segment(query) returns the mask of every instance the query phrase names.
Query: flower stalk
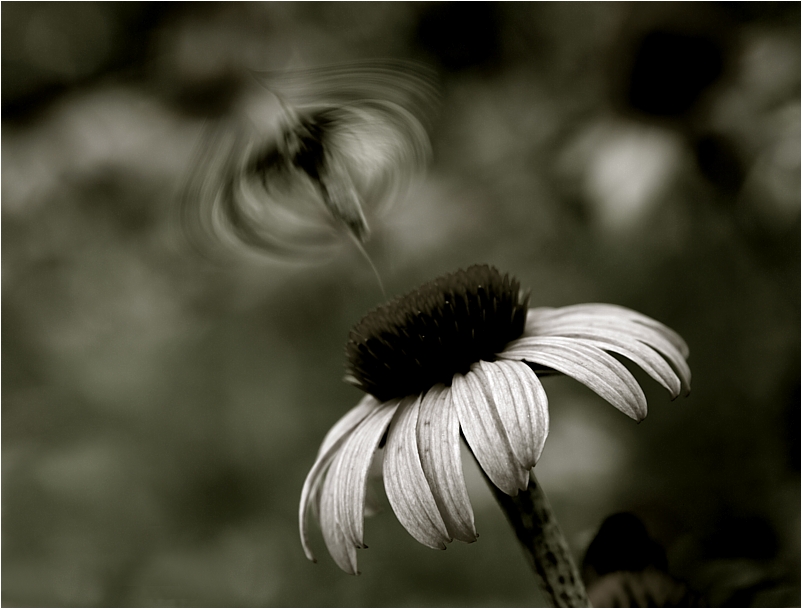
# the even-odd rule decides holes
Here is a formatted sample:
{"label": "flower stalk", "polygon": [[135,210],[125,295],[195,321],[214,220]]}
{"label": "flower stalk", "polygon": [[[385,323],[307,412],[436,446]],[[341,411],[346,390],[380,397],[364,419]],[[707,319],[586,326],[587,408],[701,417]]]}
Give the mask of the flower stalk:
{"label": "flower stalk", "polygon": [[584,584],[571,554],[570,549],[551,508],[550,504],[534,474],[530,473],[529,485],[526,490],[521,491],[514,497],[507,495],[488,479],[488,483],[514,530],[539,581],[542,591],[555,607],[591,607]]}

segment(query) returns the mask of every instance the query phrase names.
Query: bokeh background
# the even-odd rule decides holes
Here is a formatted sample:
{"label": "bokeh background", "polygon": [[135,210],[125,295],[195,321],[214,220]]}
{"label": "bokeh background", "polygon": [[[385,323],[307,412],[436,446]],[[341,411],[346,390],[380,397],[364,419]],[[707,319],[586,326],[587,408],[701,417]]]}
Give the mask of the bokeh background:
{"label": "bokeh background", "polygon": [[426,61],[440,76],[442,100],[432,132],[433,160],[408,197],[374,222],[368,249],[392,296],[456,268],[483,261],[518,276],[537,306],[607,301],[635,308],[677,329],[690,343],[693,393],[675,401],[640,373],[651,406],[648,418],[638,426],[569,378],[547,379],[553,428],[537,471],[579,560],[605,516],[622,510],[636,513],[667,552],[670,571],[717,606],[800,606],[800,8],[798,3],[468,3],[180,3],[43,3],[2,4],[2,605],[9,606],[530,606],[543,602],[513,534],[470,461],[465,462],[480,540],[436,553],[409,538],[388,507],[368,521],[359,578],[340,573],[315,530],[318,565],[306,561],[297,536],[297,507],[301,486],[325,432],[361,395],[343,382],[343,347],[350,326],[383,299],[369,266],[349,243],[320,264],[300,266],[246,258],[215,262],[198,256],[175,237],[174,209],[205,119],[227,115],[251,69],[278,69],[371,58]]}

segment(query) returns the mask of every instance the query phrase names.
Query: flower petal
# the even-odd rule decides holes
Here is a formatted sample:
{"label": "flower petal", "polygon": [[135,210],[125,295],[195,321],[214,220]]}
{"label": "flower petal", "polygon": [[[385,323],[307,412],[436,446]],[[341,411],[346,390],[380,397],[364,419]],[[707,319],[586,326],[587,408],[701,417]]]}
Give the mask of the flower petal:
{"label": "flower petal", "polygon": [[680,379],[666,360],[662,357],[652,348],[640,341],[627,336],[623,333],[607,332],[591,327],[579,327],[559,333],[564,338],[584,344],[595,346],[606,351],[617,353],[629,359],[640,366],[654,379],[667,389],[671,395],[672,399],[677,397],[681,392],[682,384]]}
{"label": "flower petal", "polygon": [[401,523],[410,534],[421,543],[433,549],[445,549],[445,543],[451,540],[423,471],[418,451],[416,432],[421,401],[421,397],[410,397],[403,400],[390,426],[385,451],[383,474],[386,493],[393,510]]}
{"label": "flower petal", "polygon": [[474,516],[468,495],[463,473],[460,450],[459,420],[456,409],[452,401],[451,390],[439,383],[428,391],[422,398],[417,424],[417,445],[423,471],[449,535],[464,542],[474,542],[477,537],[474,522]]}
{"label": "flower petal", "polygon": [[346,539],[358,548],[364,547],[364,513],[368,472],[378,445],[398,407],[398,400],[392,400],[384,403],[361,423],[344,443],[328,475],[336,480],[336,513]]}
{"label": "flower petal", "polygon": [[371,412],[379,407],[380,403],[374,398],[368,395],[361,400],[359,404],[347,412],[329,431],[324,439],[315,462],[306,478],[302,491],[299,509],[299,527],[303,549],[308,559],[314,561],[316,560],[310,548],[308,536],[308,511],[310,504],[319,491],[319,483],[325,470],[330,464],[335,454],[345,440],[355,427],[365,419]]}
{"label": "flower petal", "polygon": [[510,496],[514,496],[528,485],[529,470],[521,466],[513,451],[501,420],[495,403],[496,399],[484,375],[477,374],[475,364],[466,375],[455,374],[452,383],[452,396],[466,440],[478,462],[486,474],[497,487]]}
{"label": "flower petal", "polygon": [[[690,392],[691,371],[686,361],[688,353],[687,345],[676,333],[658,322],[636,312],[611,305],[579,305],[560,309],[530,309],[524,336],[566,336],[604,340],[623,347],[623,340],[630,347],[638,347],[631,342],[638,341],[659,352],[667,359],[679,376],[686,395]],[[670,388],[671,396],[676,397],[677,393]],[[648,368],[630,357],[649,372]],[[658,376],[652,375],[658,382],[662,382]]]}
{"label": "flower petal", "polygon": [[559,308],[540,308],[530,309],[527,317],[526,332],[528,333],[530,323],[548,320],[579,321],[591,318],[601,319],[605,318],[615,321],[625,320],[638,323],[657,332],[666,338],[681,354],[686,359],[689,355],[689,350],[687,344],[676,332],[656,320],[638,312],[618,305],[595,303],[573,305]]}
{"label": "flower petal", "polygon": [[372,411],[346,439],[334,458],[322,486],[320,505],[320,523],[326,545],[335,562],[345,571],[354,575],[357,571],[355,548],[363,546],[364,511],[367,475],[375,451],[398,405],[398,401],[390,401]]}
{"label": "flower petal", "polygon": [[355,407],[348,411],[342,418],[337,421],[327,433],[322,442],[318,454],[320,455],[342,436],[342,430],[350,431],[371,412],[381,406],[381,402],[371,395],[367,393]]}
{"label": "flower petal", "polygon": [[646,417],[647,410],[646,400],[642,390],[633,376],[623,365],[608,354],[597,347],[558,337],[525,337],[509,343],[499,357],[504,359],[523,360],[550,367],[583,383],[625,414],[638,421]]}
{"label": "flower petal", "polygon": [[[337,499],[336,495],[337,479],[332,474],[334,466],[322,483],[319,513],[321,528],[325,542],[330,554],[338,566],[347,573],[353,575],[357,575],[356,547],[346,539],[337,517]],[[338,452],[335,463],[339,460],[340,455]]]}
{"label": "flower petal", "polygon": [[616,353],[627,358],[639,366],[666,389],[673,399],[679,396],[682,390],[682,382],[666,360],[650,347],[638,341],[621,341],[609,338],[604,340],[593,340],[581,339],[581,341],[595,346],[606,351]]}
{"label": "flower petal", "polygon": [[547,396],[537,375],[524,362],[500,360],[492,363],[480,361],[477,367],[484,373],[494,399],[494,403],[513,451],[522,467],[527,470],[535,466],[544,446],[548,432],[549,421]]}

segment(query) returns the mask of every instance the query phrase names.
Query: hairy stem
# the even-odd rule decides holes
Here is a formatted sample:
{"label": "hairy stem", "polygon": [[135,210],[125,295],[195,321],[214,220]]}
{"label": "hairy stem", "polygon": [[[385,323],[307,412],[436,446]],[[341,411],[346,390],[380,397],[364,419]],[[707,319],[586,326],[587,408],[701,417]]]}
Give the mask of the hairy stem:
{"label": "hairy stem", "polygon": [[526,553],[527,557],[537,576],[545,596],[550,599],[555,607],[591,607],[584,584],[572,557],[566,540],[553,513],[548,501],[533,473],[531,473],[528,488],[514,497],[510,497],[488,480],[496,498],[504,511]]}

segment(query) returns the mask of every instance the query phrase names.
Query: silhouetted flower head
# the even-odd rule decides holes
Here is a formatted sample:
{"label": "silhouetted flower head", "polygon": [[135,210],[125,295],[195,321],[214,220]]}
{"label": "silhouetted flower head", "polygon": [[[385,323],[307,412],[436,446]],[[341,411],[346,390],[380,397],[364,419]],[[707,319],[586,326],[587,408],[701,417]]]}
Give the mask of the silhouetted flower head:
{"label": "silhouetted flower head", "polygon": [[630,371],[609,353],[621,355],[636,363],[668,390],[673,398],[690,388],[687,346],[680,336],[659,322],[631,310],[613,305],[587,304],[556,308],[528,308],[528,296],[522,293],[518,281],[483,264],[440,277],[370,312],[352,329],[346,348],[348,363],[347,380],[368,394],[333,426],[324,439],[302,491],[299,516],[302,542],[308,558],[314,559],[308,543],[307,514],[311,506],[319,518],[326,545],[337,564],[348,573],[357,573],[356,548],[363,548],[364,513],[367,477],[374,454],[384,438],[383,478],[387,497],[400,522],[419,543],[441,550],[453,539],[469,542],[476,540],[473,514],[465,484],[460,457],[461,433],[490,481],[511,497],[527,487],[530,469],[538,462],[548,434],[549,418],[547,396],[536,372],[562,373],[580,381],[624,413],[638,421],[647,415],[645,395]]}

